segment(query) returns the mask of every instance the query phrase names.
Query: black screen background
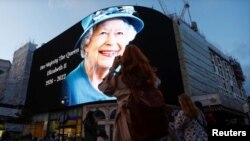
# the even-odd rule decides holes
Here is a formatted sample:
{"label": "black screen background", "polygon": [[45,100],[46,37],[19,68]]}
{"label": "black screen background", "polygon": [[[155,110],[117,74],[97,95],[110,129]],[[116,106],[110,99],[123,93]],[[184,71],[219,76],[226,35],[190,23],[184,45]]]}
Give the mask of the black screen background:
{"label": "black screen background", "polygon": [[[144,22],[144,29],[139,33],[131,44],[134,44],[141,48],[141,49],[149,59],[151,64],[158,69],[157,74],[161,80],[161,84],[160,88],[165,98],[166,104],[178,104],[177,96],[184,91],[179,62],[172,20],[156,10],[150,8],[135,6],[135,10],[137,11],[137,16],[141,18]],[[33,60],[32,65],[29,82],[28,90],[25,107],[25,111],[28,113],[38,113],[51,111],[62,107],[61,100],[61,81],[53,83],[52,85],[45,86],[45,81],[51,78],[55,78],[59,75],[65,73],[67,74],[75,68],[82,60],[79,54],[75,54],[68,59],[61,61],[53,66],[58,66],[61,64],[67,63],[67,68],[66,68],[51,75],[47,76],[46,71],[50,68],[46,68],[41,71],[40,66],[45,63],[55,59],[61,55],[74,50],[74,47],[83,30],[81,26],[81,22],[80,21],[70,28],[36,50],[33,56]]]}

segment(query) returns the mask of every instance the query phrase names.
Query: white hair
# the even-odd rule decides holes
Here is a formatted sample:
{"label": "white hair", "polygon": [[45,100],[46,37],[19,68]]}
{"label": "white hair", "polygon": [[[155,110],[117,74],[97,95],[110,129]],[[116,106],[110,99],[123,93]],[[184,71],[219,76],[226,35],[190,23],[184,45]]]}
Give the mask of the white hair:
{"label": "white hair", "polygon": [[[83,38],[80,45],[81,51],[81,57],[84,58],[85,58],[85,53],[84,48],[88,43],[89,45],[90,39],[91,38],[93,34],[94,28],[96,25],[94,27],[90,28],[83,37]],[[137,32],[134,27],[134,26],[130,24],[126,18],[121,18],[128,26],[128,32],[127,36],[128,35],[126,39],[127,39],[127,41],[126,45],[128,45],[130,41],[132,41],[135,37],[137,33]]]}

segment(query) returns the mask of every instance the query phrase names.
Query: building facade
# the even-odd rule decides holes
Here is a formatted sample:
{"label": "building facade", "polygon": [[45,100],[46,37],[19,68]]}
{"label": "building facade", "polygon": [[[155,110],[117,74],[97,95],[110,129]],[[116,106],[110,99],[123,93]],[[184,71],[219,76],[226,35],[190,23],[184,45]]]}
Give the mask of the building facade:
{"label": "building facade", "polygon": [[[5,68],[6,72],[8,69],[8,77],[6,74],[3,79],[6,79],[6,84],[3,89],[4,89],[1,99],[0,114],[1,119],[5,125],[4,126],[5,130],[16,131],[20,131],[24,130],[20,127],[24,127],[19,123],[18,124],[19,117],[20,119],[22,109],[25,102],[28,84],[29,75],[31,66],[33,53],[35,50],[37,45],[33,43],[29,42],[28,42],[17,50],[14,53],[12,64],[10,68],[9,69]],[[10,62],[7,62],[8,66],[10,66]]]}
{"label": "building facade", "polygon": [[7,79],[9,72],[9,71],[11,67],[11,62],[8,60],[6,60],[0,59],[0,101],[2,100],[4,96],[4,92],[6,87]]}
{"label": "building facade", "polygon": [[38,114],[32,117],[32,123],[27,125],[24,131],[27,133],[32,133],[32,135],[36,137],[41,138],[45,137],[46,135],[50,135],[54,134],[61,139],[64,137],[64,139],[72,140],[73,139],[79,140],[83,138],[84,138],[84,120],[89,110],[90,111],[94,111],[96,117],[98,122],[98,127],[99,129],[103,129],[108,133],[109,137],[112,137],[112,134],[114,121],[116,110],[116,106],[117,106],[115,101],[111,102],[99,103],[93,104],[89,104],[81,105],[74,107],[67,107],[54,111],[51,112]]}
{"label": "building facade", "polygon": [[243,86],[245,79],[240,64],[234,59],[230,56],[227,56],[217,48],[206,40],[199,32],[186,23],[180,20],[176,20],[174,24],[175,34],[177,45],[178,52],[182,75],[185,93],[186,93],[192,96],[193,101],[197,101],[201,102],[204,107],[207,113],[213,113],[217,119],[219,124],[225,125],[232,124],[236,124],[241,121],[248,122],[248,117],[245,111],[246,105],[248,108],[247,99],[247,95],[245,91]]}
{"label": "building facade", "polygon": [[[6,88],[4,100],[3,102],[8,104],[17,105],[24,105],[24,104],[26,97],[27,90],[29,77],[31,65],[32,63],[33,52],[37,49],[36,48],[37,45],[31,42],[29,42],[27,43],[14,52],[14,55],[11,68],[10,70]],[[15,97],[15,99],[12,98]]]}

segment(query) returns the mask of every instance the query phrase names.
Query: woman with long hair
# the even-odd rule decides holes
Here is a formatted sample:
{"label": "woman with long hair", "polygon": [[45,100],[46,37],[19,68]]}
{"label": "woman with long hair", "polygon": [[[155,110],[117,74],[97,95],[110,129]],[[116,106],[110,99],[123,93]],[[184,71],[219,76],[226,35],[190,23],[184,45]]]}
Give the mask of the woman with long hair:
{"label": "woman with long hair", "polygon": [[207,123],[204,115],[195,105],[191,99],[192,98],[188,95],[186,94],[182,94],[177,98],[179,99],[179,103],[181,107],[181,109],[177,115],[175,119],[175,127],[179,136],[180,136],[180,140],[189,141],[193,141],[197,140],[202,141],[207,141],[208,139],[207,133],[206,133],[205,129],[207,125]]}
{"label": "woman with long hair", "polygon": [[[156,68],[152,67],[149,62],[147,58],[137,46],[133,45],[128,45],[125,50],[122,56],[116,57],[108,75],[105,78],[103,82],[99,85],[99,89],[106,94],[117,97],[117,106],[118,104],[117,110],[113,133],[113,141],[132,141],[149,140],[153,141],[158,137],[156,136],[145,133],[141,137],[137,138],[139,134],[131,132],[135,130],[133,130],[131,124],[131,118],[130,114],[133,107],[128,108],[129,98],[131,94],[132,94],[134,90],[141,90],[141,91],[145,88],[149,88],[153,87],[157,88],[160,82],[156,74]],[[148,129],[154,131],[150,127],[146,127],[151,124],[149,123],[143,126]],[[158,103],[164,103],[163,95]],[[144,131],[143,127],[137,127]],[[142,121],[144,117],[140,117]],[[149,121],[152,122],[157,122],[155,121]]]}

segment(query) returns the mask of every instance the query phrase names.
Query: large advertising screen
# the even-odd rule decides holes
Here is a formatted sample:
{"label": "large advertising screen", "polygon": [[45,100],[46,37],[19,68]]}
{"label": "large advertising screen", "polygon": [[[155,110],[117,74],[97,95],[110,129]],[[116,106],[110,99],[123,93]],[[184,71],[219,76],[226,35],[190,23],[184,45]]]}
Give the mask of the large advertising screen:
{"label": "large advertising screen", "polygon": [[26,101],[26,105],[32,113],[44,112],[56,109],[62,107],[61,100],[66,100],[68,106],[73,106],[81,104],[96,102],[112,101],[116,98],[107,96],[98,90],[98,85],[103,77],[101,71],[104,68],[108,68],[112,65],[114,57],[122,54],[127,44],[133,44],[139,47],[148,58],[152,66],[157,68],[157,74],[161,81],[160,89],[164,95],[166,103],[173,104],[177,103],[177,95],[183,92],[183,87],[177,50],[173,25],[173,21],[168,17],[160,12],[150,8],[138,6],[117,6],[110,7],[96,11],[83,19],[71,27],[67,30],[39,48],[34,53],[28,89],[28,93]]}

